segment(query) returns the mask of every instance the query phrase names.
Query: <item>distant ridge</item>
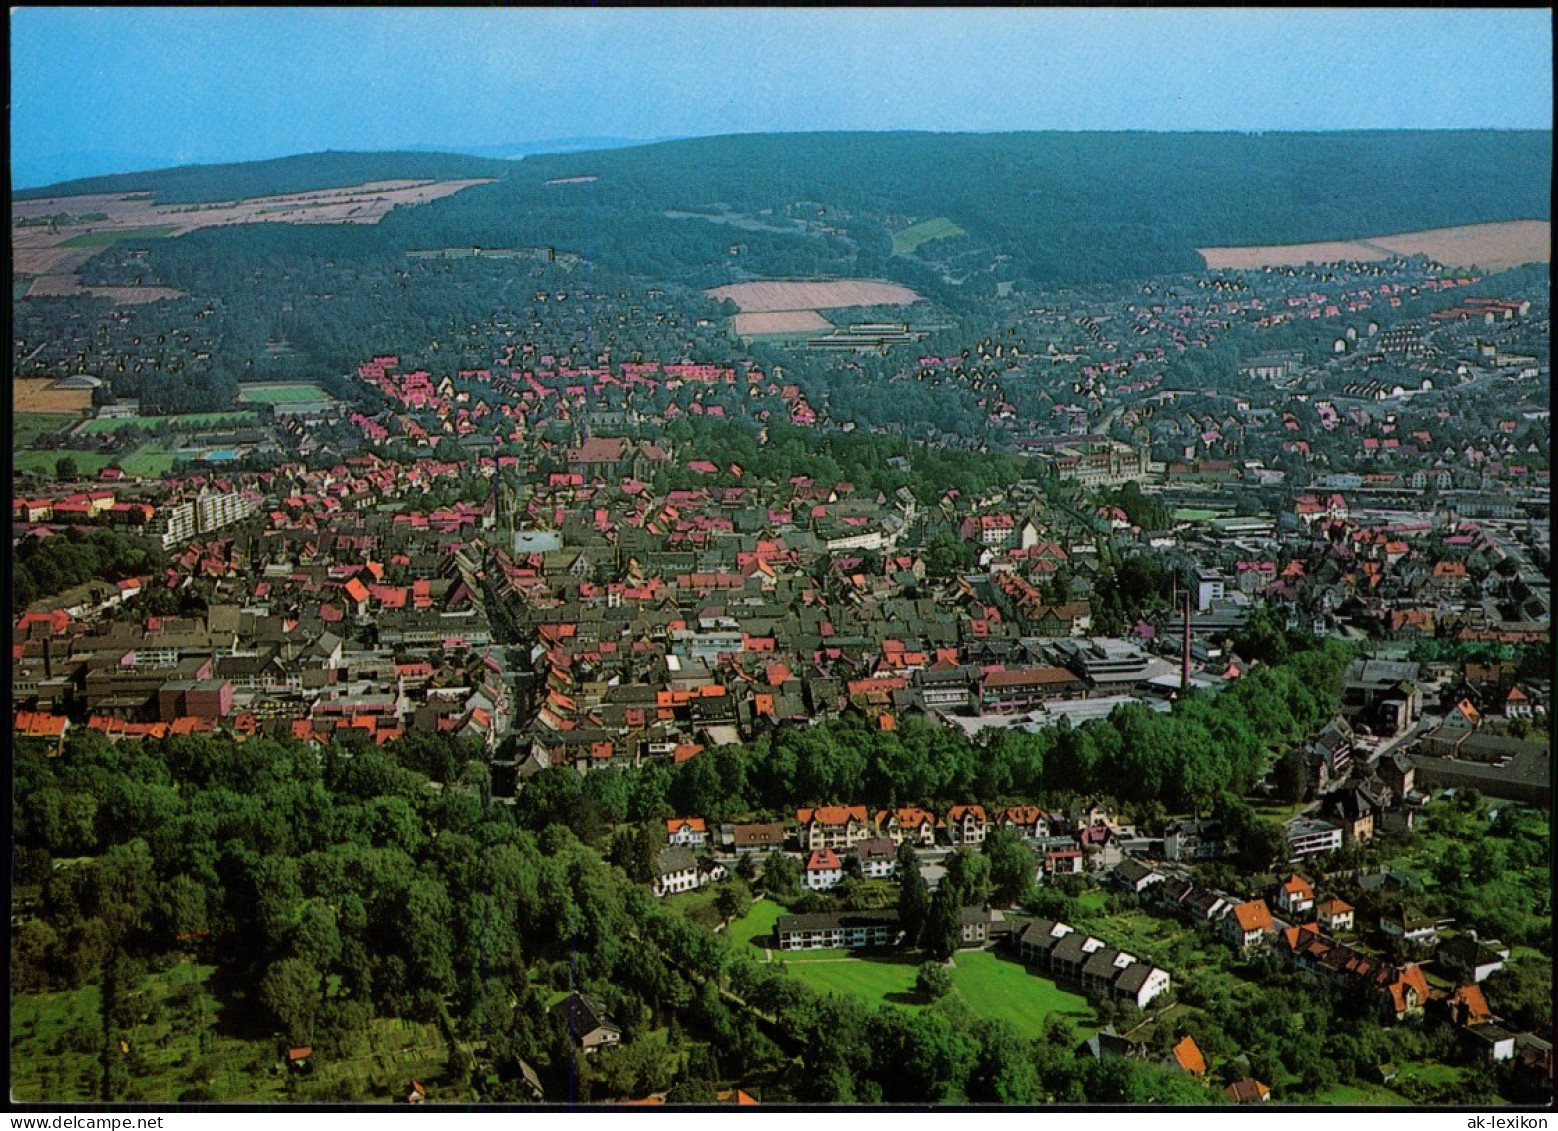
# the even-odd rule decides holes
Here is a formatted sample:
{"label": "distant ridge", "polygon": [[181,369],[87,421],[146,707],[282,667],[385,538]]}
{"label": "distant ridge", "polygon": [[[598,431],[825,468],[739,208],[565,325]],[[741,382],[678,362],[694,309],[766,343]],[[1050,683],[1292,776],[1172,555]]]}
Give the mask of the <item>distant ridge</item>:
{"label": "distant ridge", "polygon": [[531,140],[499,145],[478,146],[416,145],[404,147],[409,151],[458,154],[504,160],[512,160],[532,155],[599,151],[655,144],[668,141],[685,140],[680,135],[653,138],[585,137]]}
{"label": "distant ridge", "polygon": [[13,192],[14,200],[106,193],[151,191],[157,203],[170,204],[205,202],[341,187],[388,179],[458,179],[503,176],[513,168],[513,163],[475,156],[436,152],[351,152],[329,151],[260,161],[226,164],[190,165],[78,179]]}

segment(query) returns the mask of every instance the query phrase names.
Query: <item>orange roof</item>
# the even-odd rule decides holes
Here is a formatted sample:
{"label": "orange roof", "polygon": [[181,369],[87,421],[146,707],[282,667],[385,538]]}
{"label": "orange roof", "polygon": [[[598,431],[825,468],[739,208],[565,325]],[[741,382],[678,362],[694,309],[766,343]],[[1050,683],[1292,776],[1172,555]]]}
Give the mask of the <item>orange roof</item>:
{"label": "orange roof", "polygon": [[17,714],[15,720],[15,732],[23,737],[57,737],[63,735],[67,724],[67,718],[40,712],[30,712],[24,711]]}
{"label": "orange roof", "polygon": [[668,834],[673,834],[683,827],[695,832],[706,832],[706,824],[704,818],[693,817],[691,818],[671,818],[666,821]]}
{"label": "orange roof", "polygon": [[361,603],[369,599],[370,594],[366,586],[356,576],[348,581],[344,587],[346,593],[353,601]]}
{"label": "orange roof", "polygon": [[1296,873],[1291,875],[1283,885],[1283,890],[1291,894],[1313,897],[1313,890],[1307,881]]}
{"label": "orange roof", "polygon": [[936,822],[935,815],[926,810],[912,807],[889,810],[884,810],[877,813],[876,822],[879,826],[889,821],[893,821],[903,827],[921,827],[927,824],[934,826]]}
{"label": "orange roof", "polygon": [[954,805],[949,811],[949,821],[961,821],[966,816],[971,815],[982,824],[986,819],[985,811],[982,805],[972,804],[974,805]]}
{"label": "orange roof", "polygon": [[1207,1068],[1203,1055],[1192,1036],[1187,1035],[1175,1045],[1172,1051],[1177,1064],[1185,1071],[1197,1077],[1205,1075]]}
{"label": "orange roof", "polygon": [[805,865],[806,871],[823,870],[838,870],[841,866],[838,855],[829,849],[821,849],[812,851]]}
{"label": "orange roof", "polygon": [[843,825],[852,819],[863,824],[868,822],[868,814],[865,806],[825,806],[813,809],[807,808],[797,810],[797,822],[804,826],[814,820],[825,825]]}
{"label": "orange roof", "polygon": [[1255,900],[1236,905],[1233,910],[1238,924],[1242,931],[1249,932],[1258,930],[1267,931],[1273,929],[1273,922],[1269,909],[1264,900]]}
{"label": "orange roof", "polygon": [[1318,911],[1325,916],[1333,917],[1354,911],[1353,906],[1338,898],[1332,898],[1319,905]]}
{"label": "orange roof", "polygon": [[1448,1003],[1452,1009],[1452,1014],[1465,1025],[1475,1025],[1489,1021],[1492,1015],[1480,986],[1475,984],[1458,987],[1449,998]]}

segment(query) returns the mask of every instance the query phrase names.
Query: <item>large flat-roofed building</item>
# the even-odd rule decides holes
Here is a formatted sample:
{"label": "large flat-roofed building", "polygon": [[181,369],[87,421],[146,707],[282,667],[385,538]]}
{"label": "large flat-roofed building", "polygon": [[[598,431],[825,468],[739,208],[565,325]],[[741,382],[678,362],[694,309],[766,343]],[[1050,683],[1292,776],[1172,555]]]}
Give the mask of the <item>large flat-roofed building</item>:
{"label": "large flat-roofed building", "polygon": [[776,922],[775,931],[779,950],[805,950],[843,948],[853,949],[896,945],[903,940],[904,931],[896,910],[866,912],[827,912],[780,916]]}

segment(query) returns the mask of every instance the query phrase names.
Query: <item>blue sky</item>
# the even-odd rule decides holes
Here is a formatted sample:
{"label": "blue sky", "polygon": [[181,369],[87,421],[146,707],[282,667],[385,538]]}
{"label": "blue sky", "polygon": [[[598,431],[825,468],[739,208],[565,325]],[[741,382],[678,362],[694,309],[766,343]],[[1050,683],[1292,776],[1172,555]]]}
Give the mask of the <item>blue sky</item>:
{"label": "blue sky", "polygon": [[99,151],[185,161],[245,160],[325,149],[375,149],[417,144],[472,146],[583,136],[653,137],[828,129],[1027,130],[1313,130],[1359,128],[1552,128],[1552,36],[1547,10],[1015,9],[405,9],[20,8],[11,10],[12,158],[18,166],[52,156]]}

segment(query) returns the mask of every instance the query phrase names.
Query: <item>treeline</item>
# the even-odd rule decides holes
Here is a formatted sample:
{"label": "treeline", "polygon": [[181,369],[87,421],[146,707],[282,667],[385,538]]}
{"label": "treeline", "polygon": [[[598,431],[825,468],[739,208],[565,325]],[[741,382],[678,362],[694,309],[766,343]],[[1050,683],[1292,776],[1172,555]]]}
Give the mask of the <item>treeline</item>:
{"label": "treeline", "polygon": [[160,561],[144,545],[107,530],[84,531],[72,529],[51,537],[23,539],[13,550],[12,611],[17,615],[38,600],[92,580],[111,582],[146,573],[159,567]]}
{"label": "treeline", "polygon": [[978,743],[953,729],[911,718],[886,733],[860,715],[817,726],[781,728],[746,744],[715,748],[673,767],[657,762],[638,768],[594,772],[584,777],[563,766],[541,771],[526,788],[521,818],[537,828],[568,818],[587,840],[615,824],[678,814],[725,820],[751,814],[788,815],[798,806],[848,803],[877,808],[917,805],[939,810],[956,803],[1040,802],[1071,795],[1103,794],[1157,814],[1209,809],[1243,795],[1266,775],[1270,750],[1300,739],[1323,725],[1336,708],[1349,650],[1337,640],[1293,654],[1280,666],[1258,668],[1212,698],[1198,694],[1184,698],[1166,715],[1138,705],[1121,706],[1106,718],[1072,728],[1065,723],[1033,733],[1005,729]]}
{"label": "treeline", "polygon": [[[902,439],[866,433],[826,433],[778,422],[767,425],[767,442],[759,444],[758,434],[748,426],[685,416],[655,434],[674,444],[681,459],[708,459],[725,473],[712,481],[730,483],[775,479],[786,483],[791,476],[808,476],[822,486],[844,482],[889,495],[906,486],[924,506],[934,504],[951,489],[969,498],[1010,486],[1023,478],[1041,478],[1044,469],[1031,459],[999,453],[944,451]],[[659,474],[657,489],[693,488],[710,484],[711,478],[676,466]],[[742,468],[739,478],[727,472],[732,463]]]}

